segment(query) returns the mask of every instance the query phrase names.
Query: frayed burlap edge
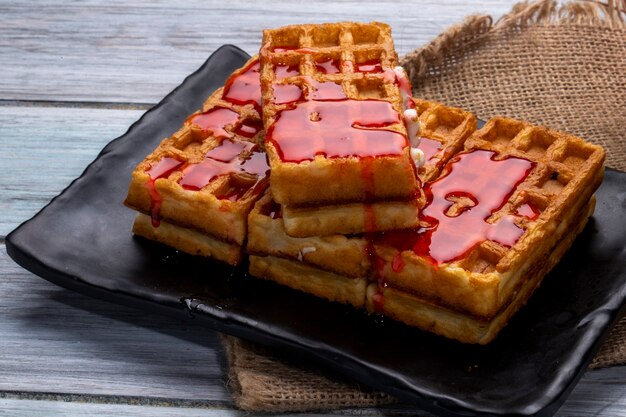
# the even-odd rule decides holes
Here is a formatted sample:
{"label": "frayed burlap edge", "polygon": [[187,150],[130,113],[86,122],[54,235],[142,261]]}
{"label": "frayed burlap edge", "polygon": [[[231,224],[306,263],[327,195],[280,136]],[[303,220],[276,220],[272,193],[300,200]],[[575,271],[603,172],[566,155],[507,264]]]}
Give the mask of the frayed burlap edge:
{"label": "frayed burlap edge", "polygon": [[[313,370],[287,363],[264,349],[231,336],[224,336],[223,341],[230,365],[228,381],[236,405],[244,410],[259,412],[276,412],[326,410],[350,407],[365,407],[387,404],[395,401],[392,397],[329,378]],[[440,65],[449,57],[466,48],[477,48],[493,34],[499,31],[514,31],[529,27],[556,25],[584,25],[607,28],[626,28],[624,13],[626,9],[626,0],[603,3],[587,1],[577,1],[561,5],[553,0],[541,0],[533,3],[524,2],[517,4],[510,13],[502,17],[494,24],[490,16],[470,16],[462,24],[453,26],[428,44],[406,55],[400,61],[409,74],[414,85],[419,85],[421,78]],[[614,326],[589,368],[599,368],[626,363],[626,316]],[[626,171],[626,160],[614,159],[612,167]]]}
{"label": "frayed burlap edge", "polygon": [[413,84],[418,84],[421,78],[432,66],[441,64],[446,57],[453,55],[456,50],[480,43],[483,38],[491,32],[516,28],[522,28],[532,25],[542,25],[571,23],[583,25],[626,28],[626,0],[612,1],[605,3],[589,1],[576,1],[558,6],[557,0],[542,0],[530,3],[525,1],[519,3],[514,6],[511,12],[503,16],[494,24],[491,15],[473,15],[468,17],[460,24],[452,26],[428,44],[409,53],[400,59],[400,64],[405,68]]}
{"label": "frayed burlap edge", "polygon": [[232,336],[222,335],[222,340],[229,363],[228,383],[235,405],[244,410],[259,412],[277,412],[323,410],[329,410],[353,407],[372,407],[397,402],[392,396],[353,384],[347,383],[325,376],[317,371],[285,362],[264,348]]}
{"label": "frayed burlap edge", "polygon": [[453,26],[429,43],[402,58],[401,63],[410,75],[416,96],[462,108],[484,119],[499,115],[518,119],[564,131],[604,146],[607,151],[606,166],[626,171],[626,142],[622,126],[626,125],[626,109],[623,105],[626,92],[626,41],[626,0],[603,3],[588,1],[575,1],[560,5],[554,0],[541,0],[533,3],[523,2],[515,5],[512,11],[493,24],[491,16],[470,16],[463,23]]}

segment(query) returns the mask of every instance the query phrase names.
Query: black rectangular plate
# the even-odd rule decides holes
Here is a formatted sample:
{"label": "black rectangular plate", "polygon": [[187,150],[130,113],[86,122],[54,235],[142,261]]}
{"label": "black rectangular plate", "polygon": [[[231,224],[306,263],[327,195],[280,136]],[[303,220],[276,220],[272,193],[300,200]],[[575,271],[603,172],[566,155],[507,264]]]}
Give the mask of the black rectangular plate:
{"label": "black rectangular plate", "polygon": [[446,415],[551,415],[556,411],[598,349],[611,324],[617,319],[626,296],[625,254],[626,240],[626,174],[609,169],[597,194],[598,202],[595,214],[570,251],[545,280],[544,284],[490,346],[468,346],[387,320],[380,320],[346,306],[334,304],[267,282],[247,277],[245,267],[234,269],[215,261],[185,255],[130,234],[134,213],[123,205],[132,169],[165,137],[170,136],[210,93],[222,85],[228,75],[249,57],[235,46],[224,46],[214,53],[205,64],[119,138],[109,143],[84,173],[33,218],[20,226],[6,238],[8,254],[19,264],[53,283],[100,298],[181,317],[193,316],[199,324],[278,348],[425,408]]}

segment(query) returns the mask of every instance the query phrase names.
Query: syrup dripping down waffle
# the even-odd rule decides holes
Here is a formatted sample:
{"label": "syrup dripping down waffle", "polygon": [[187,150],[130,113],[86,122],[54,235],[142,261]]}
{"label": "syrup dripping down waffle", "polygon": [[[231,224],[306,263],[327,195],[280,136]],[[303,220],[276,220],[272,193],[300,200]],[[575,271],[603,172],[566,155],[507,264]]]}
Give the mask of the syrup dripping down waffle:
{"label": "syrup dripping down waffle", "polygon": [[[291,237],[286,231],[284,211],[290,209],[277,203],[272,198],[268,191],[249,214],[249,238],[246,250],[252,255],[251,274],[259,276],[268,276],[282,284],[332,300],[351,304],[357,307],[365,307],[366,292],[372,267],[370,256],[367,257],[368,243],[365,239],[330,233],[324,236],[311,236],[304,238]],[[418,99],[413,99],[421,127],[420,134],[420,148],[424,151],[426,163],[419,171],[420,178],[424,181],[439,174],[442,167],[453,155],[461,150],[466,139],[476,130],[476,118],[471,113],[435,102]],[[327,217],[319,207],[310,210],[300,209],[293,211],[305,222],[327,222],[327,228],[332,231],[332,222],[337,220],[330,209]],[[382,217],[393,216],[393,211],[382,205]],[[354,216],[362,215],[363,206],[353,206]],[[273,266],[263,266],[270,259]]]}
{"label": "syrup dripping down waffle", "polygon": [[247,216],[254,203],[269,185],[267,176],[269,169],[263,147],[264,133],[260,116],[259,60],[255,57],[231,76],[224,87],[217,90],[204,102],[202,110],[191,115],[177,132],[162,141],[159,146],[138,165],[134,171],[125,204],[139,212],[133,228],[134,233],[169,245],[188,253],[209,256],[233,264],[238,263],[242,256],[242,248],[247,236]]}
{"label": "syrup dripping down waffle", "polygon": [[[264,105],[263,112],[268,157],[272,170],[271,187],[274,200],[285,207],[284,214],[288,234],[301,237],[337,233],[351,233],[407,227],[416,224],[419,190],[404,113],[414,105],[410,98],[410,85],[404,71],[396,69],[397,59],[389,27],[380,23],[338,23],[334,24],[290,26],[264,31],[261,53],[261,85]],[[325,221],[306,221],[306,216],[317,211]]]}
{"label": "syrup dripping down waffle", "polygon": [[[514,120],[499,117],[493,119],[466,140],[460,153],[452,156],[451,151],[461,140],[440,147],[438,157],[449,160],[439,173],[434,162],[431,174],[426,165],[423,175],[433,175],[424,187],[426,199],[418,227],[350,237],[291,238],[280,231],[280,216],[262,216],[269,201],[262,199],[250,215],[250,267],[251,273],[327,299],[351,304],[466,343],[488,343],[527,300],[543,278],[558,261],[584,226],[594,207],[593,193],[602,181],[604,150],[573,136]],[[270,241],[257,239],[255,235],[259,227],[272,228],[274,235]],[[342,251],[341,262],[334,257],[328,245]]]}

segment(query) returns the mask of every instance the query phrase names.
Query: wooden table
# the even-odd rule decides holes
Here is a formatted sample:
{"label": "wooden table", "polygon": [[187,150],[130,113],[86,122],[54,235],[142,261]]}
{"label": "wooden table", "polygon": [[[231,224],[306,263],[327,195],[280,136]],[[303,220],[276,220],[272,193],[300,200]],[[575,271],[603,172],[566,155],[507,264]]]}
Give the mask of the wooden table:
{"label": "wooden table", "polygon": [[[509,10],[514,1],[443,2],[430,0],[414,4],[407,3],[348,1],[332,4],[317,0],[264,2],[252,5],[237,0],[223,1],[187,1],[182,6],[166,0],[146,2],[116,1],[14,3],[0,0],[0,213],[0,416],[120,415],[171,416],[247,415],[235,409],[224,384],[223,353],[216,333],[202,328],[100,301],[54,286],[17,266],[6,254],[3,236],[34,214],[74,179],[107,142],[122,134],[132,122],[175,87],[223,43],[235,44],[252,54],[259,48],[261,28],[293,23],[355,19],[386,21],[393,27],[397,49],[401,55],[427,42],[449,25],[458,22],[469,13],[487,12],[497,17]],[[564,416],[626,416],[626,366],[587,372],[558,414]],[[340,415],[426,415],[408,405],[377,409],[341,411]]]}

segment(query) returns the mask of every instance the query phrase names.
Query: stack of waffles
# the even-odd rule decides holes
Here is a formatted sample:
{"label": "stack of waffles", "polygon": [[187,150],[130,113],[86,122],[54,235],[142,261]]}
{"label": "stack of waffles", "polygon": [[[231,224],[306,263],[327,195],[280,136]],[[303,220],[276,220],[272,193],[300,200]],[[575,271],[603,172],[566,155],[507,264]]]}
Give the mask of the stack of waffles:
{"label": "stack of waffles", "polygon": [[466,343],[489,343],[526,301],[582,230],[594,208],[594,193],[603,178],[604,149],[571,135],[497,116],[476,131],[476,118],[466,111],[411,97],[407,76],[397,65],[389,28],[381,23],[343,23],[293,26],[265,31],[260,56],[252,59],[207,100],[202,111],[191,116],[177,133],[165,140],[134,171],[126,204],[139,211],[133,232],[190,253],[213,257],[236,265],[248,254],[250,274],[333,301],[349,304]]}
{"label": "stack of waffles", "polygon": [[422,156],[418,148],[416,113],[412,102],[410,85],[403,68],[397,67],[397,56],[393,46],[390,28],[383,24],[342,23],[327,25],[300,25],[265,31],[260,55],[264,126],[266,130],[266,149],[272,172],[270,181],[273,199],[281,205],[284,223],[289,235],[300,237],[340,234],[349,234],[411,227],[416,224],[420,194],[412,153],[419,161]]}

